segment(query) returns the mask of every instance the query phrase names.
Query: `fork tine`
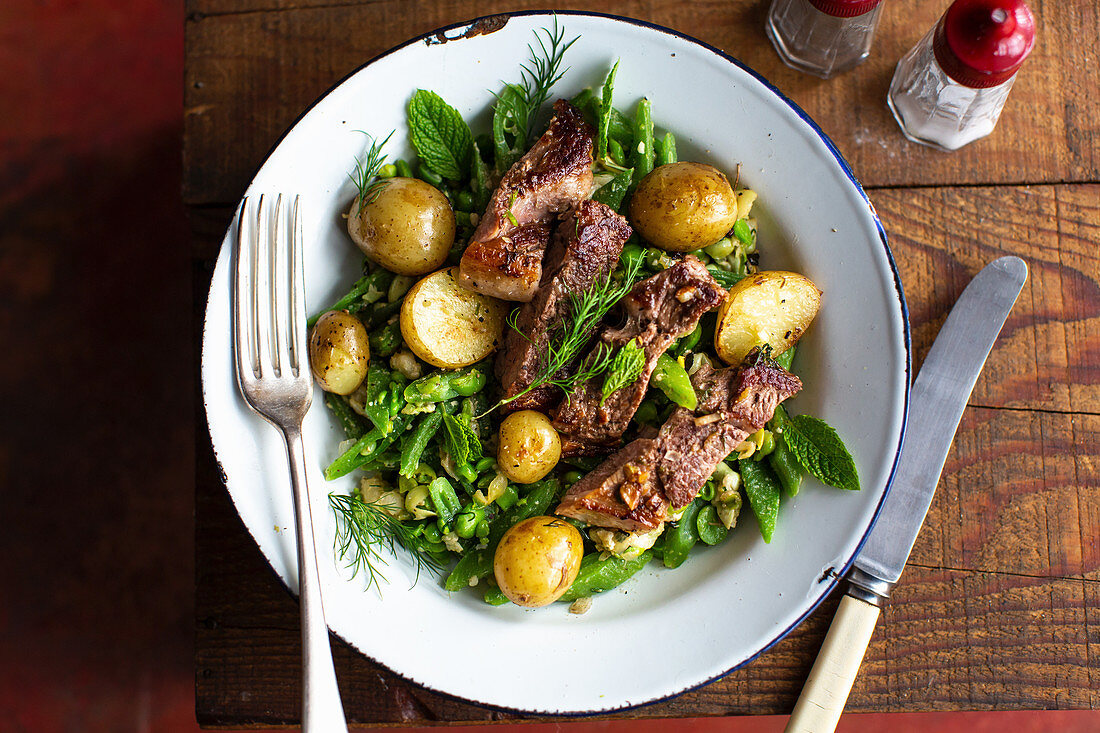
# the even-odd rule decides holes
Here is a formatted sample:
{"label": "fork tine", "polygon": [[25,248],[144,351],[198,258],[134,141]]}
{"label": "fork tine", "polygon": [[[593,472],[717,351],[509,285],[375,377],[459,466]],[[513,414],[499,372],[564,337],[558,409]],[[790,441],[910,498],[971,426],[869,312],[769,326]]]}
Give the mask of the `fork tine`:
{"label": "fork tine", "polygon": [[286,290],[286,274],[283,270],[281,259],[285,256],[286,247],[284,245],[285,229],[283,218],[283,196],[280,192],[276,199],[269,240],[269,266],[268,270],[269,288],[269,307],[267,315],[272,341],[273,370],[276,377],[282,377],[283,333],[284,322],[281,306],[283,300],[281,296]]}
{"label": "fork tine", "polygon": [[274,281],[271,263],[273,248],[269,195],[261,194],[259,204],[256,211],[256,234],[251,261],[252,286],[251,291],[252,302],[251,304],[259,377],[263,378],[275,375],[271,326],[272,319],[271,302],[271,290]]}
{"label": "fork tine", "polygon": [[233,335],[238,375],[242,383],[256,378],[257,366],[255,356],[254,321],[251,306],[251,286],[250,267],[252,252],[251,239],[254,232],[248,221],[249,200],[246,196],[238,209],[236,246],[233,256],[234,279],[232,291]]}
{"label": "fork tine", "polygon": [[306,351],[304,278],[302,242],[302,225],[300,215],[300,195],[296,195],[293,201],[288,259],[290,274],[289,305],[289,332],[288,336],[291,367],[295,376],[300,376],[304,361],[302,357]]}

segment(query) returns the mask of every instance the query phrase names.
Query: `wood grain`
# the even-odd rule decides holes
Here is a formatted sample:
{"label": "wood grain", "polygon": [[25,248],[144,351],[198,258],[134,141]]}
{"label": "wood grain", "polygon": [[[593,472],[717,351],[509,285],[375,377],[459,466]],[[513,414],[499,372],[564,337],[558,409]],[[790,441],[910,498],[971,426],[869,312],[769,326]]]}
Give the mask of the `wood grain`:
{"label": "wood grain", "polygon": [[[1100,662],[1100,457],[1100,274],[1095,247],[1100,238],[1100,185],[890,189],[871,192],[888,232],[909,302],[918,364],[965,283],[987,261],[1005,252],[1023,255],[1031,267],[1029,282],[992,353],[961,424],[932,507],[901,582],[885,610],[849,702],[848,711],[901,711],[974,709],[1097,708],[1100,678],[1092,671]],[[200,415],[198,419],[196,692],[199,721],[205,725],[283,725],[297,721],[299,645],[296,602],[274,576],[237,517],[216,473]],[[704,688],[620,717],[707,716],[790,712],[837,604],[834,597],[784,640],[749,665]],[[511,717],[413,687],[338,642],[335,658],[350,718],[357,723],[402,725],[499,720]],[[193,210],[196,320],[200,315],[212,258],[231,210],[214,207]]]}
{"label": "wood grain", "polygon": [[[723,49],[756,69],[810,113],[834,140],[862,180],[870,186],[1069,182],[1100,181],[1100,121],[1092,98],[1100,85],[1100,69],[1091,40],[1100,34],[1100,12],[1091,0],[1032,0],[1041,27],[1038,45],[1020,75],[995,134],[955,153],[944,154],[904,140],[883,101],[897,60],[936,20],[942,4],[905,0],[886,3],[871,59],[855,70],[827,82],[797,73],[781,64],[762,32],[767,3],[762,0],[684,3],[679,0],[620,0],[616,2],[562,2],[559,8],[612,12],[670,26]],[[272,144],[303,110],[339,79],[389,47],[443,25],[492,13],[542,7],[536,0],[368,0],[360,3],[310,0],[190,0],[186,26],[184,198],[190,204],[235,202]]]}

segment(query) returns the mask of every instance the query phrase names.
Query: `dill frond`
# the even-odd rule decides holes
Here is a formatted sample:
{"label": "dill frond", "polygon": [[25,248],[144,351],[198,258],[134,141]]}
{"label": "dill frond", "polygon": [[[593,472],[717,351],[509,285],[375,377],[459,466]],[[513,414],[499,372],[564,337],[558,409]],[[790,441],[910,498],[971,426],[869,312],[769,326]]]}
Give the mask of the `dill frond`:
{"label": "dill frond", "polygon": [[371,140],[371,145],[363,159],[356,157],[354,171],[348,175],[357,188],[360,206],[371,203],[376,199],[385,183],[385,179],[377,179],[377,175],[385,162],[386,156],[382,154],[382,149],[395,132],[391,131],[381,142],[364,132]]}
{"label": "dill frond", "polygon": [[380,504],[364,501],[356,495],[329,494],[329,499],[336,518],[335,548],[338,558],[347,562],[347,567],[352,569],[353,578],[363,571],[367,576],[366,589],[374,585],[380,587],[380,582],[387,580],[377,565],[388,565],[383,550],[393,555],[399,546],[412,553],[417,565],[417,579],[423,567],[434,573],[441,571],[442,564],[426,550],[422,539],[413,529],[390,514]]}

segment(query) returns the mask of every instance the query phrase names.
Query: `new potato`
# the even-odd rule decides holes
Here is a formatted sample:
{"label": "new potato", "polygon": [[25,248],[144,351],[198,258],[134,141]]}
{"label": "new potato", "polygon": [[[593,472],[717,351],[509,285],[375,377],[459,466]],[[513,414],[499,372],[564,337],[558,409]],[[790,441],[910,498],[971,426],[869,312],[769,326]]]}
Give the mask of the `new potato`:
{"label": "new potato", "polygon": [[499,429],[498,465],[507,478],[517,483],[526,484],[540,480],[554,468],[560,459],[561,445],[559,434],[545,415],[534,410],[524,410],[508,415],[502,422]]}
{"label": "new potato", "polygon": [[483,359],[495,349],[501,340],[508,308],[504,302],[463,288],[456,280],[457,266],[434,272],[417,282],[406,295],[400,311],[400,328],[404,341],[417,357],[437,367],[454,369],[471,365]]}
{"label": "new potato", "polygon": [[689,252],[714,244],[729,231],[737,220],[739,211],[738,198],[725,175],[713,166],[691,162],[678,162],[657,167],[639,182],[630,204],[630,220],[643,238],[663,249],[676,252]]}
{"label": "new potato", "polygon": [[422,275],[436,269],[444,263],[454,241],[456,224],[453,210],[444,194],[426,182],[416,179],[398,177],[384,180],[370,202],[360,207],[360,197],[353,202],[348,215],[348,230],[352,239],[364,254],[390,271],[403,275]]}
{"label": "new potato", "polygon": [[773,355],[778,355],[796,343],[811,323],[820,306],[821,292],[811,280],[797,273],[782,271],[761,271],[743,279],[730,289],[728,298],[719,309],[715,334],[715,346],[719,356],[729,365],[739,364],[752,348],[768,344],[773,348]]}
{"label": "new potato", "polygon": [[357,317],[345,311],[333,311],[324,313],[314,326],[309,339],[308,352],[311,369],[316,380],[323,390],[340,395],[348,395],[355,391],[366,377],[369,361],[369,339],[366,329]]}
{"label": "new potato", "polygon": [[548,605],[562,596],[572,584],[578,573],[583,553],[583,540],[577,529],[562,519],[549,516],[535,516],[517,523],[504,534],[495,552],[493,567],[495,577],[502,592],[514,603],[521,606],[534,608]]}

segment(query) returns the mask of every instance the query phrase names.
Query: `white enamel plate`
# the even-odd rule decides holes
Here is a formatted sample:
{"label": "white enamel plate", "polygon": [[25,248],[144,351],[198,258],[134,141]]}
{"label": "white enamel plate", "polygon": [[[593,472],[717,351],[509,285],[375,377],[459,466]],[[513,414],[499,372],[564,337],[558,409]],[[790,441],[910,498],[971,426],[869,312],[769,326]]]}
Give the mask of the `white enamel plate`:
{"label": "white enamel plate", "polygon": [[[873,522],[891,476],[901,439],[907,402],[909,345],[904,297],[880,223],[869,202],[831,143],[806,115],[746,67],[703,43],[638,21],[592,15],[558,14],[568,37],[581,36],[565,57],[569,70],[554,91],[567,98],[586,86],[599,87],[612,62],[621,59],[615,91],[616,106],[632,111],[640,96],[650,98],[657,128],[676,133],[681,159],[710,162],[731,173],[741,164],[741,180],[756,191],[762,267],[803,271],[824,290],[822,311],[799,347],[794,367],[806,386],[790,406],[791,412],[818,415],[837,428],[854,455],[864,489],[849,493],[808,481],[795,499],[784,499],[774,540],[766,546],[747,507],[735,532],[719,547],[699,549],[675,572],[653,564],[621,588],[597,597],[589,613],[571,616],[563,603],[538,611],[486,606],[476,592],[448,593],[429,575],[416,579],[415,565],[403,555],[390,561],[380,593],[349,575],[331,552],[335,525],[326,494],[351,490],[353,478],[326,484],[321,471],[337,454],[342,435],[317,395],[304,427],[327,619],[333,631],[368,656],[426,688],[484,704],[536,713],[563,714],[604,712],[656,701],[701,685],[754,658],[804,619],[850,564]],[[416,88],[432,89],[465,115],[476,131],[488,129],[491,91],[517,78],[535,30],[552,25],[551,15],[517,14],[495,31],[472,34],[462,25],[413,40],[363,66],[323,97],[291,128],[260,169],[246,193],[285,192],[303,198],[307,308],[312,313],[340,297],[357,277],[360,259],[341,218],[354,196],[348,173],[367,145],[361,129],[380,136],[396,131],[385,152],[410,158],[404,108]],[[213,445],[236,509],[274,570],[292,590],[297,588],[292,502],[284,450],[277,432],[247,408],[235,386],[230,338],[230,230],[212,279],[203,345],[202,382]]]}

